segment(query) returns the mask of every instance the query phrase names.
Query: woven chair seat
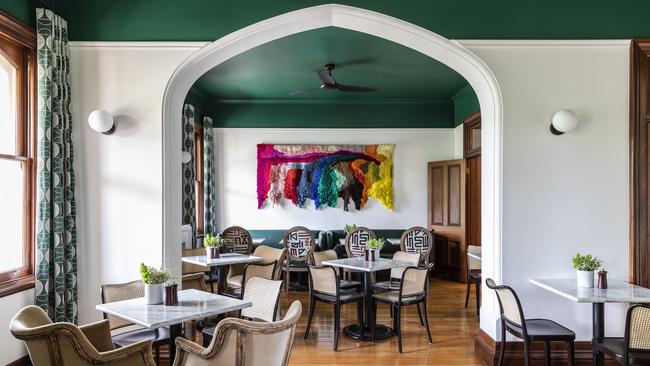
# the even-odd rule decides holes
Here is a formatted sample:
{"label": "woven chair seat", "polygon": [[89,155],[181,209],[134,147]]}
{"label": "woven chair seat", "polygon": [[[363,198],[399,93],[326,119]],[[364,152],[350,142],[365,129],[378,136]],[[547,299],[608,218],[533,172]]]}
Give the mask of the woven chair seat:
{"label": "woven chair seat", "polygon": [[[615,359],[621,364],[623,361],[623,355],[625,347],[624,338],[612,337],[599,337],[592,340],[593,345],[599,349],[602,352]],[[639,352],[629,351],[629,364],[640,365],[650,365],[650,353],[646,352]]]}
{"label": "woven chair seat", "polygon": [[154,343],[168,342],[169,336],[169,328],[163,328],[159,328],[157,332],[153,329],[142,328],[122,333],[116,335],[112,335],[113,343],[118,346],[123,347],[145,340],[150,340]]}

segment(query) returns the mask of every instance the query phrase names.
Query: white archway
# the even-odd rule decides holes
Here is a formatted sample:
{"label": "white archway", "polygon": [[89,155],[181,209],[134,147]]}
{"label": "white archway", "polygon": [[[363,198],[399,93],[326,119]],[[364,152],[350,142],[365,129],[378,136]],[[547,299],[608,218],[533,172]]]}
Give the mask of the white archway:
{"label": "white archway", "polygon": [[[483,276],[501,280],[501,247],[502,111],[502,96],[497,82],[491,71],[480,59],[456,42],[449,40],[423,28],[386,15],[363,9],[335,4],[327,4],[289,12],[257,23],[239,30],[209,44],[193,54],[180,65],[169,80],[163,99],[162,123],[163,135],[163,260],[166,268],[180,268],[181,246],[180,230],[181,226],[181,132],[179,125],[184,100],[192,84],[203,74],[217,65],[241,53],[271,41],[297,33],[324,27],[337,27],[373,35],[406,46],[447,65],[464,77],[470,84],[478,96],[482,117],[482,200]],[[498,307],[492,295],[484,296],[481,311],[481,328],[496,339],[496,323],[498,316]]]}

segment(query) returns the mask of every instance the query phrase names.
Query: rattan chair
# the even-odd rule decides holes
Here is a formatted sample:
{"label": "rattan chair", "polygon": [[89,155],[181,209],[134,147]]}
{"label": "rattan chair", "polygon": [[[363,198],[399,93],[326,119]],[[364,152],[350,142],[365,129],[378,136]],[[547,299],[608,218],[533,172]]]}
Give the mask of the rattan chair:
{"label": "rattan chair", "polygon": [[545,357],[547,366],[551,364],[550,353],[550,342],[555,341],[562,342],[566,342],[568,347],[568,357],[570,366],[575,363],[574,349],[575,333],[569,329],[551,320],[545,319],[525,319],[519,298],[511,287],[502,285],[496,285],[492,279],[489,278],[485,281],[488,288],[495,290],[499,301],[501,316],[501,344],[498,365],[502,365],[506,346],[506,331],[511,334],[523,340],[524,346],[524,360],[525,366],[530,366],[530,343],[537,341],[544,342]]}
{"label": "rattan chair", "polygon": [[[253,277],[247,281],[243,298],[244,301],[251,301],[252,307],[245,308],[240,311],[240,318],[250,319],[248,320],[271,322],[275,321],[279,311],[279,301],[282,284],[282,281],[276,281],[257,277]],[[204,329],[203,334],[203,342],[204,348],[208,346],[214,333],[215,327]]]}
{"label": "rattan chair", "polygon": [[365,227],[358,227],[346,233],[345,242],[345,248],[348,258],[364,256],[364,252],[367,246],[368,241],[372,239],[376,239],[376,234],[371,230]]}
{"label": "rattan chair", "polygon": [[650,305],[642,304],[630,306],[627,312],[624,337],[600,337],[592,339],[593,353],[594,360],[600,354],[605,354],[623,365],[650,365]]}
{"label": "rattan chair", "polygon": [[211,292],[206,283],[203,273],[193,273],[191,274],[187,274],[182,276],[181,280],[182,284],[182,290],[189,289],[195,289],[200,291]]}
{"label": "rattan chair", "polygon": [[[250,263],[245,265],[242,277],[242,283],[246,284],[248,280],[257,277],[271,280],[275,279],[274,275],[276,271],[275,270],[278,262],[274,261],[269,263],[264,264],[258,263]],[[237,288],[230,288],[222,293],[223,295],[238,298],[242,298],[245,291],[245,285]]]}
{"label": "rattan chair", "polygon": [[[244,228],[237,226],[232,226],[222,230],[221,236],[225,239],[225,252],[230,253],[234,253],[247,255],[251,253],[253,243],[251,234]],[[242,274],[244,268],[244,264],[235,264],[229,266],[226,280]]]}
{"label": "rattan chair", "polygon": [[[393,317],[393,329],[397,335],[399,352],[402,353],[401,311],[402,307],[416,304],[420,313],[419,304],[423,304],[423,320],[422,322],[426,329],[429,343],[432,343],[432,340],[428,323],[427,297],[428,289],[428,274],[432,265],[425,267],[421,267],[413,266],[405,268],[400,279],[400,286],[398,290],[390,291],[377,294],[373,294],[372,299],[373,313],[376,318],[376,312],[377,303],[384,303],[391,306]],[[370,319],[372,340],[374,341],[376,319]]]}
{"label": "rattan chair", "polygon": [[[467,283],[465,303],[465,308],[468,307],[471,288],[471,284],[475,284],[475,296],[476,310],[477,318],[480,314],[480,298],[482,278],[481,273],[481,261],[468,255],[467,256],[467,277],[466,281]],[[471,253],[481,253],[481,247],[479,246],[469,245],[467,250],[468,254]]]}
{"label": "rattan chair", "polygon": [[400,250],[407,253],[416,253],[420,255],[420,261],[426,265],[428,265],[430,261],[430,256],[433,246],[433,236],[431,232],[425,228],[416,226],[408,229],[402,234],[400,242]]}
{"label": "rattan chair", "polygon": [[156,365],[151,355],[151,341],[141,341],[116,350],[111,338],[109,322],[105,320],[79,327],[70,323],[52,323],[45,312],[37,306],[27,306],[19,311],[10,322],[9,329],[14,337],[24,341],[33,365],[73,365],[77,366],[106,365],[135,366],[152,366]]}
{"label": "rattan chair", "polygon": [[301,226],[295,226],[286,231],[283,242],[286,250],[286,259],[283,266],[285,291],[289,289],[290,276],[291,272],[308,272],[307,264],[310,260],[315,249],[315,238],[313,234],[308,228]]}
{"label": "rattan chair", "polygon": [[[373,289],[379,291],[394,291],[399,290],[401,278],[405,269],[404,267],[395,267],[390,270],[390,277],[388,281],[377,282],[373,284]],[[408,253],[401,251],[397,251],[393,256],[393,260],[397,260],[409,262],[414,266],[418,266],[421,257],[419,253]],[[420,303],[416,303],[418,314],[421,325],[425,325],[420,307]],[[391,317],[393,316],[393,312],[391,310]]]}
{"label": "rattan chair", "polygon": [[[275,271],[271,279],[276,279],[280,278],[280,274],[282,269],[279,263],[283,263],[286,253],[286,249],[279,249],[264,245],[259,245],[254,251],[253,255],[264,259],[260,262],[256,262],[256,264],[265,264],[276,263]],[[243,271],[242,274],[229,277],[227,283],[229,290],[241,288],[243,279]]]}
{"label": "rattan chair", "polygon": [[[126,320],[104,313],[104,319],[108,320],[114,344],[118,347],[124,347],[145,340],[152,341],[155,352],[156,363],[160,362],[160,347],[169,343],[169,328],[164,328],[148,329],[136,325]],[[100,287],[100,295],[102,303],[126,300],[140,297],[144,297],[144,283],[140,280],[118,284],[105,284]]]}
{"label": "rattan chair", "polygon": [[[311,264],[317,267],[323,266],[322,262],[324,261],[335,260],[339,258],[335,250],[325,250],[325,251],[315,252],[313,254],[313,261],[311,261]],[[355,289],[359,290],[361,287],[361,282],[357,281],[352,281],[348,280],[340,279],[340,289]]]}
{"label": "rattan chair", "polygon": [[306,340],[309,336],[316,303],[318,301],[334,305],[334,342],[333,349],[337,352],[340,329],[340,323],[341,305],[352,303],[357,303],[357,320],[360,327],[363,327],[363,293],[340,289],[340,280],[336,269],[330,266],[317,267],[309,265],[309,281],[310,303],[307,326],[304,337]]}
{"label": "rattan chair", "polygon": [[217,326],[209,346],[205,348],[185,338],[176,338],[177,352],[174,366],[215,365],[250,365],[283,366],[288,364],[294,337],[295,328],[300,317],[302,307],[300,301],[294,301],[289,308],[283,320],[274,322],[257,322],[233,318],[227,318],[221,321]]}

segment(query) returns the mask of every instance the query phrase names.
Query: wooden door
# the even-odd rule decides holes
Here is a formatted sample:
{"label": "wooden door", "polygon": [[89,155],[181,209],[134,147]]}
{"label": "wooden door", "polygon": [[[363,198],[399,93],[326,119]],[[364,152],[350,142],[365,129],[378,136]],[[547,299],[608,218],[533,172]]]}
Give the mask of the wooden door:
{"label": "wooden door", "polygon": [[466,164],[464,159],[434,162],[428,162],[428,226],[434,233],[435,241],[434,245],[435,255],[435,273],[445,279],[464,283],[466,276],[466,242],[465,238],[466,178]]}
{"label": "wooden door", "polygon": [[466,160],[466,241],[467,245],[481,246],[481,154],[472,157]]}

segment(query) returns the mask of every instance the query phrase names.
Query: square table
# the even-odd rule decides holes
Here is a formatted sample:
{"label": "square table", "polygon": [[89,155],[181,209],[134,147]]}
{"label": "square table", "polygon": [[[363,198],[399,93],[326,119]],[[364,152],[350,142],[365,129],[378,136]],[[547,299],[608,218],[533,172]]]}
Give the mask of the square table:
{"label": "square table", "polygon": [[[650,303],[650,290],[624,281],[616,280],[608,280],[608,289],[588,288],[578,287],[576,278],[570,279],[532,279],[531,283],[544,289],[570,300],[580,303],[592,303],[592,331],[593,337],[605,337],[604,320],[604,307],[605,303]],[[594,361],[594,365],[603,365],[604,359],[601,353],[601,357]]]}
{"label": "square table", "polygon": [[176,353],[175,338],[181,335],[182,322],[205,318],[243,309],[252,306],[251,302],[197,290],[193,289],[178,291],[178,304],[170,306],[161,304],[155,305],[146,305],[144,297],[96,305],[96,310],[118,317],[149,329],[154,329],[169,326],[170,330],[169,349],[170,365],[172,364]]}
{"label": "square table", "polygon": [[[364,276],[365,323],[362,328],[357,324],[346,326],[343,333],[358,340],[371,340],[371,328],[367,321],[374,318],[372,304],[372,273],[379,271],[395,268],[414,266],[412,262],[380,258],[375,261],[367,261],[362,257],[355,257],[353,258],[346,258],[334,260],[323,261],[322,264],[334,267],[347,269],[353,271],[363,272]],[[377,324],[375,327],[375,339],[384,339],[392,336],[392,329],[383,325]]]}
{"label": "square table", "polygon": [[[183,262],[189,263],[201,266],[205,266],[210,268],[212,273],[216,267],[217,273],[218,293],[221,294],[225,288],[225,277],[223,274],[223,269],[225,266],[229,266],[233,264],[240,264],[258,262],[263,260],[263,258],[257,256],[234,253],[221,253],[219,258],[213,258],[208,260],[205,255],[199,256],[194,256],[182,257]],[[213,291],[212,282],[211,284],[211,290]]]}

